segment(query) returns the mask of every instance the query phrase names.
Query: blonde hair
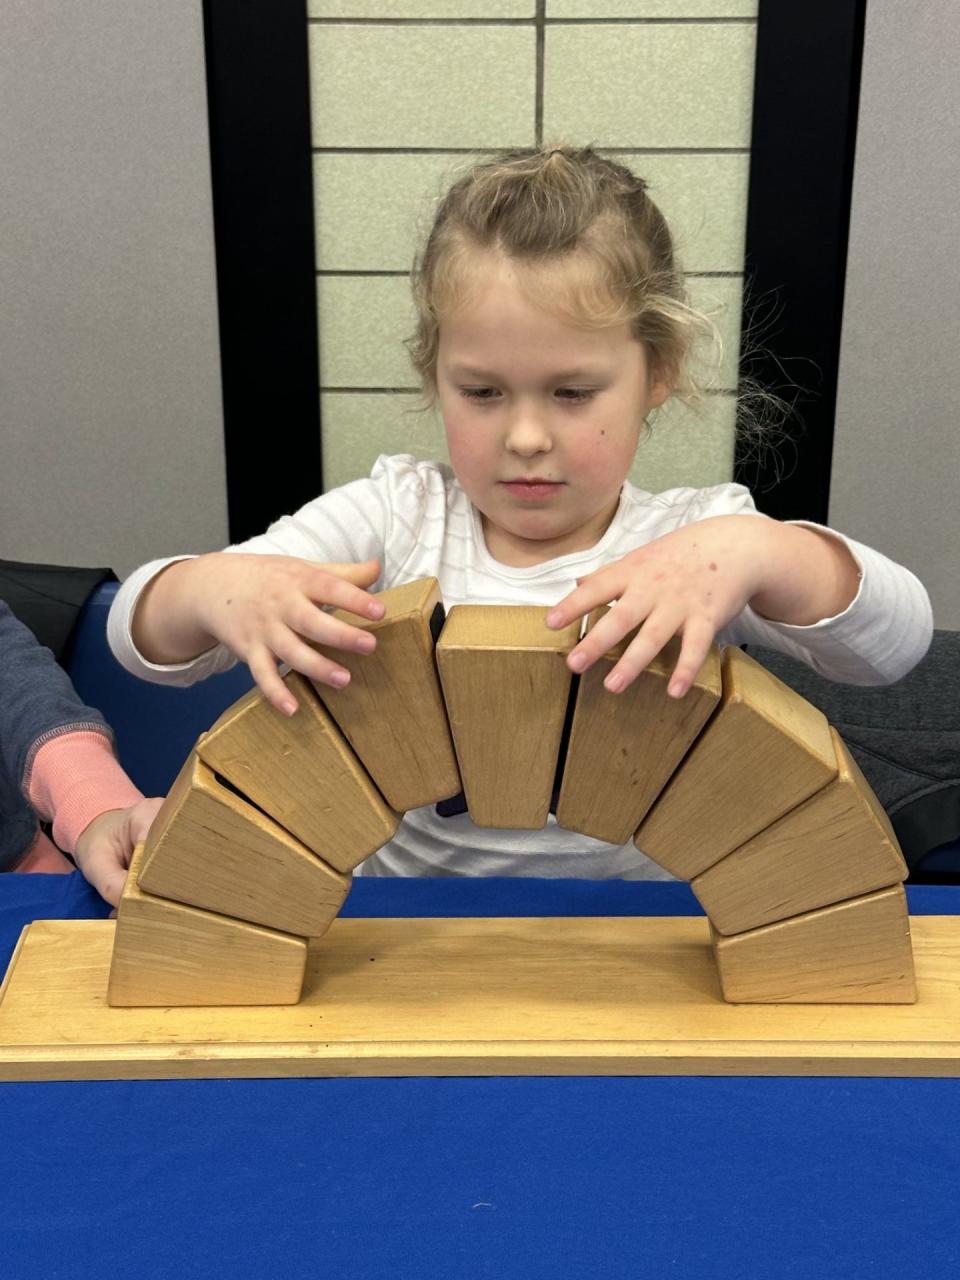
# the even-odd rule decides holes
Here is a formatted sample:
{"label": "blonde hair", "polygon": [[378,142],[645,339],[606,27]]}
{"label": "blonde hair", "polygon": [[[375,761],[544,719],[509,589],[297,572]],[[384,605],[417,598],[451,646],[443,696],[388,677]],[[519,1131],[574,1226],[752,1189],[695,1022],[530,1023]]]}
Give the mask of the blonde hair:
{"label": "blonde hair", "polygon": [[412,286],[418,317],[416,329],[406,345],[429,402],[436,396],[436,368],[441,318],[467,301],[472,277],[468,262],[478,249],[500,252],[519,264],[536,268],[522,276],[531,298],[581,325],[600,328],[627,322],[647,352],[652,373],[684,401],[698,400],[706,379],[693,372],[693,352],[704,342],[712,349],[714,365],[719,363],[720,338],[711,320],[691,307],[666,220],[647,193],[646,182],[621,165],[588,147],[557,146],[511,150],[481,162],[457,180],[440,202],[424,247],[413,265]]}

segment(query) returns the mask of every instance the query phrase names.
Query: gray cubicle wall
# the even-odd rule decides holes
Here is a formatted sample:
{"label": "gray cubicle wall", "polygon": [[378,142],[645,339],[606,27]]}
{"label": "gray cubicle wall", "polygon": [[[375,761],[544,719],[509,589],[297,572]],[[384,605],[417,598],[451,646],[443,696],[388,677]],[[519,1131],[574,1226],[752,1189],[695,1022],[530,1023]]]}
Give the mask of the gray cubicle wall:
{"label": "gray cubicle wall", "polygon": [[[81,9],[39,0],[7,0],[0,13],[0,557],[112,564],[121,572],[155,553],[221,546],[227,531],[201,5],[193,0],[148,5],[140,0],[89,0]],[[960,7],[951,0],[869,0],[830,519],[910,564],[931,586],[940,626],[960,626],[959,540],[951,520],[960,452],[955,424],[960,387],[954,348],[960,324],[957,139],[960,98],[950,64],[960,36]]]}
{"label": "gray cubicle wall", "polygon": [[91,0],[67,6],[46,0],[4,0],[0,16],[0,558],[111,565],[122,573],[153,555],[184,548],[203,550],[223,545],[227,531],[202,19],[200,0]]}
{"label": "gray cubicle wall", "polygon": [[960,356],[960,83],[956,71],[960,37],[960,7],[955,0],[868,0],[845,302],[830,508],[830,522],[906,563],[925,581],[932,595],[938,627],[960,629]]}

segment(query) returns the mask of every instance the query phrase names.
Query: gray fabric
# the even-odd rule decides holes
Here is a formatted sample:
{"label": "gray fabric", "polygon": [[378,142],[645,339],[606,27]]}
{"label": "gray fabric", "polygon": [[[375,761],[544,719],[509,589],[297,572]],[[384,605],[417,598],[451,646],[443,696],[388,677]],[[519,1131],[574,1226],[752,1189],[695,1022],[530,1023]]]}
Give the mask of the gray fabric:
{"label": "gray fabric", "polygon": [[101,713],[82,704],[65,672],[56,662],[51,651],[41,646],[31,631],[15,617],[8,606],[0,600],[0,872],[12,868],[28,850],[38,831],[37,819],[25,796],[34,753],[43,742],[59,733],[75,729],[90,728],[110,733]]}
{"label": "gray fabric", "polygon": [[918,847],[903,849],[910,862],[934,844],[960,838],[960,632],[936,631],[926,657],[905,677],[891,686],[868,688],[836,684],[821,677],[802,664],[774,650],[750,647],[749,653],[810,702],[819,707],[842,736],[889,815],[903,843],[905,838]]}

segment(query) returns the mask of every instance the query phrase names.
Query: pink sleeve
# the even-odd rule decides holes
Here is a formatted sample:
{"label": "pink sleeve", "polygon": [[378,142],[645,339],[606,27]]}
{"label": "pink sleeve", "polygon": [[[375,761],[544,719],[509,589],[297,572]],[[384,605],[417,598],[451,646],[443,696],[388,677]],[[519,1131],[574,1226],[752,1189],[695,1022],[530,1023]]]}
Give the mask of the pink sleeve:
{"label": "pink sleeve", "polygon": [[33,760],[28,789],[28,799],[42,819],[53,822],[53,835],[57,845],[71,853],[75,850],[77,839],[91,821],[105,811],[129,807],[143,798],[113,755],[109,738],[93,731],[82,730],[56,736],[39,748]]}

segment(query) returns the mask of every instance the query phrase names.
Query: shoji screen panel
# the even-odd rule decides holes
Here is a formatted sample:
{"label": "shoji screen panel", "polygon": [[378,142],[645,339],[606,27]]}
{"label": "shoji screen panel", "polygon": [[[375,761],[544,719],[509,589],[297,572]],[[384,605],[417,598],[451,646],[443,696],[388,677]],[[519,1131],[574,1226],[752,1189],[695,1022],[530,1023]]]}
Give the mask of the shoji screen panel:
{"label": "shoji screen panel", "polygon": [[626,163],[646,179],[672,224],[693,300],[713,316],[724,338],[724,358],[715,385],[697,412],[675,404],[660,413],[639,452],[633,478],[645,488],[718,482],[732,476],[757,0],[462,0],[309,0],[309,19],[324,475],[327,488],[368,473],[378,453],[409,451],[424,457],[445,457],[442,427],[435,415],[417,412],[419,396],[403,343],[413,324],[407,276],[415,247],[429,221],[432,203],[454,176],[478,154],[543,141],[590,142]]}

